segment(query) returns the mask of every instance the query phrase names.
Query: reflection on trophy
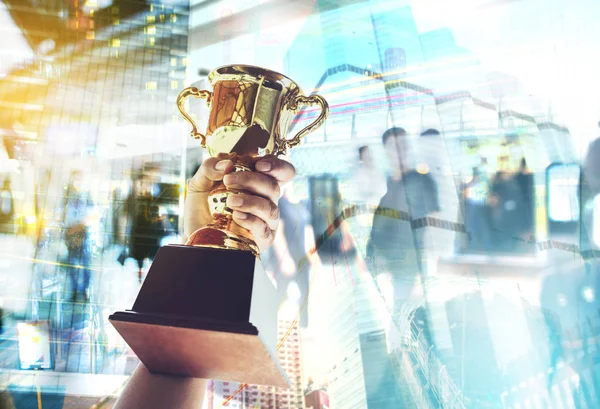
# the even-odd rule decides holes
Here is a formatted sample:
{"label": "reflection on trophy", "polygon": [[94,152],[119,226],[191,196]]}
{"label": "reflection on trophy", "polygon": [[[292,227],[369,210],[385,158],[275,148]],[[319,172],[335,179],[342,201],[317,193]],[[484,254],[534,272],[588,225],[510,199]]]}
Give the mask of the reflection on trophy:
{"label": "reflection on trophy", "polygon": [[[288,386],[287,378],[276,357],[277,333],[277,302],[276,289],[261,266],[258,248],[250,232],[232,221],[232,211],[226,205],[227,196],[238,192],[226,189],[222,183],[209,194],[209,208],[214,219],[212,223],[194,232],[185,245],[168,245],[159,250],[132,309],[113,314],[109,319],[147,368],[153,372],[276,386]],[[297,84],[281,74],[261,68],[243,65],[230,65],[213,70],[208,76],[213,92],[190,87],[183,90],[177,100],[178,110],[192,126],[192,136],[200,140],[211,156],[224,155],[234,161],[235,171],[253,171],[255,162],[262,156],[282,154],[323,123],[328,113],[328,104],[320,95],[304,96]],[[189,96],[206,99],[210,111],[206,133],[199,133],[197,125],[183,107]],[[317,119],[292,138],[288,138],[288,130],[292,120],[300,107],[318,105],[321,111]]]}

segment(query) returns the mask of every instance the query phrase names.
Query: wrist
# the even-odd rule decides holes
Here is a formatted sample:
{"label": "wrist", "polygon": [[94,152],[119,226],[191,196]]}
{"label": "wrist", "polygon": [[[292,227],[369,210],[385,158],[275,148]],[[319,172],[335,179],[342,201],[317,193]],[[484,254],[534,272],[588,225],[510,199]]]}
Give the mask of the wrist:
{"label": "wrist", "polygon": [[174,408],[185,409],[196,409],[202,406],[203,399],[206,391],[207,380],[198,378],[191,378],[172,376],[152,373],[141,363],[135,370],[114,407],[114,409],[135,409],[139,408],[152,409]]}

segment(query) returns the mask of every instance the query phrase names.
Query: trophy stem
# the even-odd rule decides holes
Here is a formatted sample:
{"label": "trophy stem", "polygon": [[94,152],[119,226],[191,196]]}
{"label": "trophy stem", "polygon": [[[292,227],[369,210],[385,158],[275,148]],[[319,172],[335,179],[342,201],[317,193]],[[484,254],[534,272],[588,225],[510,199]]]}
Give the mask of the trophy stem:
{"label": "trophy stem", "polygon": [[[251,233],[246,229],[240,226],[233,220],[232,211],[226,204],[227,198],[230,194],[237,194],[241,191],[227,189],[222,182],[208,195],[208,203],[210,212],[214,219],[206,226],[194,232],[189,238],[186,244],[191,246],[250,251],[259,259],[260,250]],[[235,172],[253,171],[253,163],[255,159],[241,157],[233,154],[232,160],[234,161]]]}
{"label": "trophy stem", "polygon": [[259,258],[260,254],[259,248],[252,238],[250,233],[233,221],[231,215],[218,215],[213,222],[209,223],[207,226],[197,230],[190,236],[186,244],[191,246],[213,248],[249,251],[253,253],[255,257]]}

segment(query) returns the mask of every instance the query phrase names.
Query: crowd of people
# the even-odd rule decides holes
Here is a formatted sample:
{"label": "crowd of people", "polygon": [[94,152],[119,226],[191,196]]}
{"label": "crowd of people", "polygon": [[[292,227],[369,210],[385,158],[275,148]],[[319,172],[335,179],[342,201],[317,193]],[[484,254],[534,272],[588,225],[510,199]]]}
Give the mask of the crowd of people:
{"label": "crowd of people", "polygon": [[520,250],[520,238],[534,235],[535,219],[534,176],[528,168],[525,158],[521,159],[520,168],[515,172],[511,171],[508,165],[510,158],[506,156],[500,156],[498,163],[498,170],[491,176],[488,170],[487,159],[482,157],[480,166],[474,167],[470,181],[464,184],[462,190],[463,194],[465,226],[469,236],[464,250],[471,253],[482,253],[486,254],[491,252],[510,253]]}
{"label": "crowd of people", "polygon": [[[419,304],[420,300],[415,302],[415,292],[420,293],[416,285],[423,277],[424,267],[422,261],[427,245],[423,229],[414,229],[409,219],[417,219],[434,215],[440,211],[437,182],[428,172],[419,171],[412,166],[408,156],[410,152],[407,133],[403,128],[396,127],[388,130],[382,135],[382,141],[387,160],[390,166],[386,192],[381,198],[373,219],[371,232],[366,251],[366,257],[370,272],[373,274],[385,300],[391,319],[387,326],[388,350],[392,351],[401,346],[397,321],[406,302]],[[407,215],[408,219],[401,217],[401,213]],[[421,138],[427,138],[429,134],[425,134]]]}
{"label": "crowd of people", "polygon": [[[92,278],[92,264],[114,253],[113,249],[119,249],[114,261],[124,265],[127,259],[133,259],[138,266],[138,278],[141,284],[144,275],[145,261],[151,261],[165,237],[174,234],[177,228],[161,208],[168,193],[159,182],[159,167],[148,166],[134,173],[131,182],[115,188],[111,193],[110,202],[99,200],[97,188],[84,170],[77,168],[71,171],[64,187],[64,194],[59,196],[52,193],[53,187],[62,182],[49,171],[42,171],[36,180],[34,198],[35,204],[34,219],[36,228],[33,234],[35,253],[33,259],[48,257],[56,253],[59,268],[66,273],[63,288],[64,296],[71,301],[89,301]],[[0,227],[3,233],[28,234],[19,227],[9,178],[0,192]],[[119,187],[130,185],[125,191]],[[43,274],[37,270],[34,264],[35,273]],[[172,200],[177,203],[178,198]]]}
{"label": "crowd of people", "polygon": [[[111,244],[122,246],[117,259],[123,265],[128,258],[136,261],[140,284],[144,277],[145,260],[151,261],[158,249],[162,239],[174,228],[159,211],[158,198],[162,194],[158,183],[160,169],[154,165],[133,173],[130,190],[124,195],[120,188],[113,189],[111,200],[110,218],[101,219],[97,212],[98,206],[83,172],[77,169],[71,173],[62,204],[63,241],[67,249],[67,255],[63,261],[69,271],[71,299],[88,299],[91,273],[89,267],[93,254],[92,232],[100,222],[104,231],[112,226]],[[368,230],[364,255],[373,271],[389,271],[398,265],[414,266],[403,268],[417,270],[419,253],[423,251],[423,240],[418,231],[413,232],[407,220],[392,219],[382,216],[387,209],[407,213],[413,219],[434,215],[440,210],[437,181],[427,170],[417,169],[405,130],[398,127],[385,132],[382,139],[388,169],[387,176],[378,164],[370,146],[361,146],[358,151],[359,162],[353,172],[353,191],[343,199],[348,202],[379,207],[375,217],[367,218]],[[511,237],[531,233],[533,225],[533,177],[527,169],[524,158],[521,170],[514,174],[501,167],[493,177],[488,174],[486,160],[482,159],[481,165],[473,169],[473,178],[462,186],[465,224],[469,234],[468,252],[511,251],[516,241]],[[305,246],[294,246],[293,235],[299,230],[304,232],[305,226],[311,227],[311,237],[322,232],[315,228],[315,212],[311,203],[288,203],[285,195],[282,201],[287,253],[292,253],[295,264],[306,252]],[[6,179],[0,192],[0,226],[4,230],[14,225],[14,207],[9,179]],[[280,249],[264,259],[280,263],[285,251]],[[420,134],[420,139],[440,137],[438,131],[430,129]],[[302,278],[299,285],[304,294],[307,280]],[[107,220],[113,221],[108,227]]]}
{"label": "crowd of people", "polygon": [[[398,331],[397,319],[407,304],[414,304],[412,329],[426,335],[427,342],[434,344],[428,322],[428,313],[421,297],[422,285],[426,275],[425,256],[430,253],[424,229],[413,226],[411,220],[437,216],[442,209],[439,194],[439,181],[425,168],[416,165],[407,133],[403,128],[395,127],[387,130],[382,136],[382,145],[389,171],[385,174],[376,164],[370,148],[364,145],[358,149],[358,166],[353,170],[355,191],[345,199],[377,208],[371,218],[365,257],[369,272],[373,275],[391,317],[386,329],[388,349],[393,350],[401,346],[401,335]],[[472,176],[461,185],[459,190],[467,239],[463,249],[468,252],[488,254],[492,252],[508,253],[519,251],[519,238],[535,235],[535,184],[533,172],[529,169],[525,158],[521,158],[519,169],[511,169],[511,157],[499,156],[492,171],[486,157],[481,157],[479,165],[472,168]],[[148,167],[134,175],[131,189],[121,201],[119,195],[113,196],[113,243],[122,246],[118,259],[122,265],[129,258],[136,261],[140,284],[143,280],[145,260],[152,260],[165,236],[172,227],[160,212],[158,201],[161,191],[158,183],[160,168]],[[275,232],[281,239],[265,250],[262,258],[265,268],[277,282],[280,303],[291,297],[291,292],[298,291],[303,299],[308,293],[310,264],[301,262],[315,244],[316,235],[322,232],[315,229],[310,206],[294,197],[292,189],[284,189],[279,202],[280,222]],[[88,301],[91,278],[91,264],[93,253],[92,232],[99,221],[91,189],[82,171],[76,170],[71,173],[62,204],[62,239],[68,252],[63,264],[68,274],[71,300]],[[15,212],[10,183],[7,178],[0,192],[0,226],[5,234]],[[585,182],[589,190],[598,193],[594,161],[588,158],[584,166]],[[434,130],[427,130],[418,137],[416,143],[441,136]],[[307,326],[308,318],[305,308],[300,325]],[[591,151],[600,146],[598,138],[592,145]]]}

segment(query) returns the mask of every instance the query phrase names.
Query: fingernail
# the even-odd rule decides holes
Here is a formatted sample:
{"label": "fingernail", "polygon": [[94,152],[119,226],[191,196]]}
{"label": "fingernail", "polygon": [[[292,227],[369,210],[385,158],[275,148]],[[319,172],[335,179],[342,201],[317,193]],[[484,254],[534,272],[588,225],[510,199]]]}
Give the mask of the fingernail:
{"label": "fingernail", "polygon": [[270,162],[264,161],[260,162],[259,161],[256,165],[256,170],[259,171],[263,172],[268,171],[270,170],[272,166]]}
{"label": "fingernail", "polygon": [[230,195],[227,200],[229,205],[234,207],[238,207],[242,205],[244,201],[243,200],[242,198],[237,195]]}
{"label": "fingernail", "polygon": [[241,219],[245,219],[247,218],[247,214],[243,212],[236,212],[234,213],[236,217],[236,218]]}
{"label": "fingernail", "polygon": [[236,183],[238,179],[237,175],[232,174],[228,174],[223,178],[223,182],[227,185],[231,185]]}
{"label": "fingernail", "polygon": [[224,160],[219,162],[215,165],[215,169],[221,171],[225,170],[227,166],[230,161],[228,160]]}

